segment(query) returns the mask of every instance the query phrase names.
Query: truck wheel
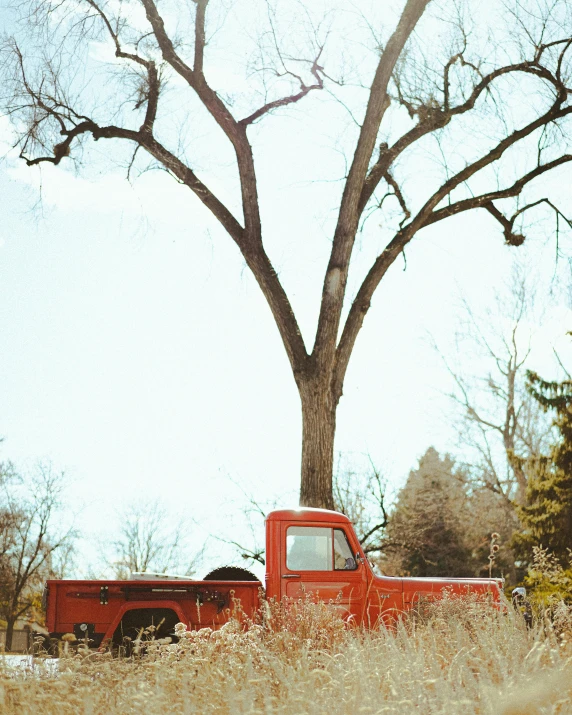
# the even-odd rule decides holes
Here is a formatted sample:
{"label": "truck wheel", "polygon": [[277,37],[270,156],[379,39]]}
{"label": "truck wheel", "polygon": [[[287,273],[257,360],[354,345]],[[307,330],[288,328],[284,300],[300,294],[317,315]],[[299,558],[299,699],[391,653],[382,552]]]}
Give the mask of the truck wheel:
{"label": "truck wheel", "polygon": [[[125,613],[113,636],[112,643],[112,651],[120,655],[131,656],[134,650],[133,641],[142,635],[144,641],[167,636],[171,638],[173,643],[179,641],[174,634],[175,625],[181,620],[172,609],[160,608],[146,608],[144,609],[132,609]],[[147,636],[143,632],[150,626],[155,626],[155,631]]]}
{"label": "truck wheel", "polygon": [[233,566],[223,566],[215,569],[208,573],[202,580],[225,581],[259,581],[258,577],[250,571],[241,567]]}

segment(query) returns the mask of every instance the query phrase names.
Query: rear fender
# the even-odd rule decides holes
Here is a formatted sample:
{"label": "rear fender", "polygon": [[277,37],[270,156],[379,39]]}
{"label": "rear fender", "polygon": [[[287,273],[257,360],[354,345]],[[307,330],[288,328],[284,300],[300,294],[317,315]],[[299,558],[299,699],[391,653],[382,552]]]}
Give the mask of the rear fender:
{"label": "rear fender", "polygon": [[138,601],[135,603],[127,603],[122,606],[109,626],[104,636],[100,650],[104,648],[104,644],[109,643],[113,638],[115,632],[121,622],[123,617],[127,612],[145,609],[170,609],[175,612],[182,623],[187,623],[185,615],[181,608],[179,603],[169,600],[154,600],[152,601]]}

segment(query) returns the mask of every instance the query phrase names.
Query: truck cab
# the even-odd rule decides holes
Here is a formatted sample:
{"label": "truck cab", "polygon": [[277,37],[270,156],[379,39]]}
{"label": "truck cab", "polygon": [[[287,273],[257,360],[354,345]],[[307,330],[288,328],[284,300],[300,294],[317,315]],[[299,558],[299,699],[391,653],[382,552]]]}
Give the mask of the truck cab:
{"label": "truck cab", "polygon": [[403,612],[411,609],[421,599],[435,599],[446,593],[461,595],[471,593],[488,594],[492,600],[499,601],[503,581],[499,579],[437,578],[406,578],[375,575],[358,540],[350,520],[343,514],[321,509],[302,508],[290,510],[271,511],[266,520],[266,576],[267,596],[271,598],[299,598],[305,593],[311,593],[321,600],[334,602],[346,620],[372,628],[381,623],[390,624]]}

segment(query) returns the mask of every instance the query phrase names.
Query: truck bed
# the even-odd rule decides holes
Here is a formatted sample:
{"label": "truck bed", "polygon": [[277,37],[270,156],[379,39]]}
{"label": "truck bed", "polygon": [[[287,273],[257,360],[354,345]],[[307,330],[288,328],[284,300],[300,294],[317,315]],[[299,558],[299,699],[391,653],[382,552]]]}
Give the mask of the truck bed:
{"label": "truck bed", "polygon": [[247,616],[253,615],[259,604],[259,590],[262,586],[261,582],[249,581],[137,580],[49,580],[46,584],[44,599],[46,614],[46,626],[52,637],[61,638],[64,634],[73,633],[78,640],[87,639],[91,647],[98,647],[107,640],[120,644],[126,638],[135,639],[141,629],[152,625],[157,628],[156,637],[172,636],[175,623],[183,622],[192,630],[208,627],[216,629],[226,623],[238,605]]}

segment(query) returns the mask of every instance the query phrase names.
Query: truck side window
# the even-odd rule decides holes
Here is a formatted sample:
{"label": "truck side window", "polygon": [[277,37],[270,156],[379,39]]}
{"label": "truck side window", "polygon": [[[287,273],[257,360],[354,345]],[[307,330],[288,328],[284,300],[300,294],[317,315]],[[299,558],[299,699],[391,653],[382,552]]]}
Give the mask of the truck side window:
{"label": "truck side window", "polygon": [[286,546],[287,550],[286,563],[288,569],[294,570],[333,571],[332,529],[319,527],[292,527],[287,528]]}
{"label": "truck side window", "polygon": [[346,536],[342,529],[334,529],[334,566],[335,570],[353,570],[357,569],[357,565]]}

